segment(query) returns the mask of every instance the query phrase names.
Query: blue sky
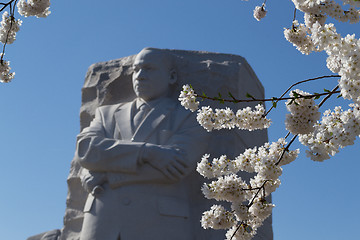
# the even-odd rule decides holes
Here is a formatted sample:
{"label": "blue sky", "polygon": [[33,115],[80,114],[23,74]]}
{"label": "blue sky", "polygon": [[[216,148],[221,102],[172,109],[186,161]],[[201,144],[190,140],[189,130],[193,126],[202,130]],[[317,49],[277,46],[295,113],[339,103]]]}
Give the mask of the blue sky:
{"label": "blue sky", "polygon": [[[246,58],[264,85],[267,97],[279,96],[291,83],[313,77],[332,74],[325,66],[325,54],[303,56],[283,38],[283,27],[290,27],[293,16],[293,6],[291,1],[267,0],[268,16],[260,22],[252,18],[252,11],[256,5],[261,5],[262,1],[216,0],[184,0],[180,1],[152,0],[138,0],[76,1],[52,1],[51,9],[52,13],[47,19],[26,18],[14,44],[8,46],[6,56],[16,74],[12,83],[0,85],[0,153],[1,169],[0,180],[2,188],[0,202],[0,240],[21,240],[41,232],[62,227],[67,189],[66,180],[75,148],[75,138],[79,131],[79,112],[81,97],[81,89],[87,69],[92,63],[109,60],[135,54],[147,46],[162,48],[197,50],[236,54]],[[335,157],[323,163],[313,162],[305,157],[305,148],[296,162],[284,167],[281,186],[272,197],[276,207],[273,213],[275,240],[294,240],[313,239],[322,240],[355,239],[358,235],[360,208],[358,202],[360,180],[358,176],[360,147],[358,143],[343,150]],[[284,136],[284,108],[280,107],[270,115],[274,123],[269,131],[270,141]],[[336,80],[326,80],[314,85],[307,84],[301,89],[311,92],[319,92],[325,87],[330,89],[336,84]],[[359,33],[359,26],[350,26],[342,24],[341,33]],[[330,101],[323,109],[332,108],[335,103]]]}

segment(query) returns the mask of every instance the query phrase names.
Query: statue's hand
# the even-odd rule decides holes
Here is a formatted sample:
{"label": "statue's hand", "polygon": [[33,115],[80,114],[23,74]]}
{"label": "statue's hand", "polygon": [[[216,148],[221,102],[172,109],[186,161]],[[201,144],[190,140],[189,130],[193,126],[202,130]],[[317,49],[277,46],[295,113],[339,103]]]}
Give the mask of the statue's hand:
{"label": "statue's hand", "polygon": [[150,164],[150,165],[159,170],[165,175],[169,178],[173,180],[178,180],[185,175],[188,166],[185,161],[185,154],[178,149],[172,148],[168,146],[162,146],[151,144],[146,144],[143,156],[143,161]]}
{"label": "statue's hand", "polygon": [[98,193],[95,191],[99,191],[101,187],[101,185],[105,183],[107,179],[106,180],[106,175],[105,173],[95,172],[90,172],[90,171],[85,174],[81,176],[81,181],[82,185],[86,191],[90,193],[94,194]]}

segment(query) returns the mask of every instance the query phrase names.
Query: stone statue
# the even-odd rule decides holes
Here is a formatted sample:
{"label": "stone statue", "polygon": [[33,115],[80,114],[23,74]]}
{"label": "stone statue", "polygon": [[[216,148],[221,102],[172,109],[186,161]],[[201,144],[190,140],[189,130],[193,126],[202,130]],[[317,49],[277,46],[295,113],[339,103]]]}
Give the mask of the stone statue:
{"label": "stone statue", "polygon": [[[250,132],[237,130],[229,131],[225,130],[215,131],[209,134],[198,125],[193,114],[180,106],[177,100],[182,84],[191,83],[198,92],[204,91],[210,96],[216,96],[218,92],[225,94],[229,91],[236,97],[244,98],[247,92],[258,98],[264,98],[264,91],[260,82],[244,58],[236,55],[191,51],[145,48],[139,54],[110,61],[93,64],[88,70],[82,92],[82,104],[80,112],[81,132],[78,137],[76,153],[71,165],[68,181],[69,190],[63,228],[33,236],[28,240],[85,240],[89,239],[112,240],[166,240],[170,239],[193,240],[213,240],[224,239],[225,231],[202,229],[200,225],[201,214],[216,202],[204,198],[200,189],[205,180],[195,170],[195,166],[205,152],[215,157],[224,154],[232,158],[243,152],[247,148],[261,145],[267,141],[267,131]],[[254,240],[273,240],[271,218],[267,218]],[[204,101],[203,104],[222,108],[226,106],[218,103]],[[253,104],[244,104],[228,105],[234,110]],[[251,176],[244,174],[244,178]]]}
{"label": "stone statue", "polygon": [[94,118],[89,127],[84,129],[78,136],[76,159],[83,168],[88,170],[84,177],[83,183],[89,194],[84,211],[84,220],[80,240],[113,240],[170,239],[174,240],[179,239],[187,240],[192,239],[192,225],[198,224],[198,219],[193,217],[190,210],[191,199],[188,189],[192,187],[187,177],[196,168],[196,163],[207,148],[208,136],[205,130],[201,129],[194,116],[175,101],[167,97],[170,92],[171,87],[176,81],[176,71],[173,66],[170,54],[156,49],[144,49],[136,57],[133,65],[134,71],[132,79],[133,83],[133,88],[137,98],[131,102],[105,106],[98,108]]}

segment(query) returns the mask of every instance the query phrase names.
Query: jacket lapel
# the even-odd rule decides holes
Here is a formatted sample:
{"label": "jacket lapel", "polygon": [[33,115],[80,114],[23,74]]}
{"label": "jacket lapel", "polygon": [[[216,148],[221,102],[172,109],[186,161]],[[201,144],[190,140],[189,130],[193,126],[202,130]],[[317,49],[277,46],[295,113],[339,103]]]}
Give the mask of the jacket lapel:
{"label": "jacket lapel", "polygon": [[144,120],[139,126],[137,130],[135,132],[132,138],[132,141],[146,141],[152,134],[163,120],[168,117],[175,106],[174,102],[171,100],[166,98],[158,103],[149,113]]}
{"label": "jacket lapel", "polygon": [[133,134],[131,124],[132,111],[132,107],[135,102],[136,101],[133,101],[120,106],[115,112],[114,115],[115,120],[116,124],[114,134],[114,138],[116,139],[129,140],[132,138]]}

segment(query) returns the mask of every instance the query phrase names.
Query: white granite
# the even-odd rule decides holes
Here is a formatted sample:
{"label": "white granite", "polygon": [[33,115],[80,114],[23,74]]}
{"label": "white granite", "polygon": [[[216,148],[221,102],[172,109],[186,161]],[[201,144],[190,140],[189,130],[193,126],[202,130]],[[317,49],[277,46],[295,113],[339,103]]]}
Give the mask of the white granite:
{"label": "white granite", "polygon": [[[234,130],[230,131],[224,130],[213,132],[209,136],[194,124],[194,116],[179,107],[176,100],[182,84],[191,83],[195,90],[214,97],[219,91],[225,95],[230,91],[235,97],[244,98],[247,92],[258,98],[264,97],[264,89],[253,71],[244,58],[235,55],[204,52],[176,50],[153,50],[157,55],[149,62],[161,65],[171,59],[172,63],[165,68],[169,75],[164,78],[162,70],[150,76],[154,84],[140,86],[134,90],[133,86],[141,74],[141,69],[134,73],[134,59],[137,63],[149,60],[149,54],[136,55],[91,65],[87,73],[82,93],[82,106],[80,112],[81,133],[78,137],[78,149],[72,162],[68,182],[67,208],[60,240],[79,240],[82,227],[87,230],[83,232],[81,239],[116,239],[120,234],[121,240],[181,239],[212,240],[224,238],[224,231],[205,230],[201,229],[200,222],[201,213],[209,208],[213,203],[203,197],[200,188],[204,179],[193,170],[196,162],[204,151],[215,156],[226,154],[231,157],[240,153],[246,148],[261,144],[267,141],[267,131],[250,132]],[[136,131],[131,124],[132,115],[136,114],[131,112],[136,103],[136,97],[141,97],[150,103],[155,101],[153,109]],[[255,239],[273,239],[271,217],[259,231]],[[245,104],[229,104],[233,108],[242,108]],[[163,87],[162,92],[152,86],[159,85]],[[32,240],[42,239],[41,234],[36,238],[28,238]],[[180,147],[167,149],[172,144]],[[204,100],[203,104],[215,104]],[[94,194],[89,195],[85,188]],[[219,107],[227,106],[214,103]],[[105,222],[106,227],[99,226]]]}

